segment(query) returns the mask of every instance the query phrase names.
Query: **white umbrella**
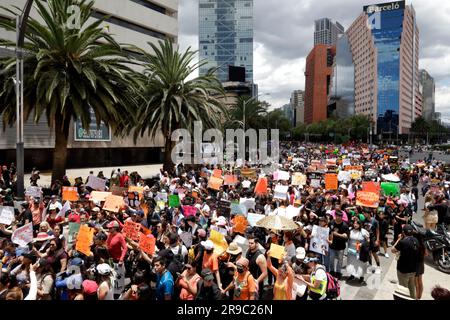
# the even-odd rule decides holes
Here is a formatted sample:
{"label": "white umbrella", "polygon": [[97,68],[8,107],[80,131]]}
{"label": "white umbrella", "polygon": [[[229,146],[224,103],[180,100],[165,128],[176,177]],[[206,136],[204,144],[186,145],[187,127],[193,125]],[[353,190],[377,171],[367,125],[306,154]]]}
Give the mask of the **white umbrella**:
{"label": "white umbrella", "polygon": [[279,230],[295,230],[299,227],[298,226],[294,221],[283,216],[275,215],[271,216],[267,216],[256,223],[256,226],[261,227],[268,229]]}
{"label": "white umbrella", "polygon": [[388,174],[386,175],[382,175],[382,178],[387,181],[394,182],[400,182],[400,178],[397,175],[393,174]]}

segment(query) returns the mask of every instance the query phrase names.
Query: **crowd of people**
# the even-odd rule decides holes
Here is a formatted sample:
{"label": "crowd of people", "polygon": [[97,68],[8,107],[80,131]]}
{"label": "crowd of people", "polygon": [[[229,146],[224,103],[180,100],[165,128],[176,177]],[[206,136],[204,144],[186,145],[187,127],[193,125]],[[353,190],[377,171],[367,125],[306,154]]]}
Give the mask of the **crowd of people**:
{"label": "crowd of people", "polygon": [[[238,167],[227,165],[174,166],[173,171],[162,171],[153,179],[142,179],[137,172],[114,171],[108,179],[102,172],[73,180],[64,177],[47,189],[39,187],[39,172],[35,167],[24,202],[14,201],[15,166],[2,166],[0,208],[14,208],[14,216],[9,223],[0,223],[0,300],[284,300],[312,300],[339,299],[340,280],[352,285],[364,286],[369,272],[382,273],[380,260],[398,255],[397,270],[399,285],[408,288],[411,299],[422,299],[424,263],[427,252],[420,234],[414,232],[409,223],[414,215],[422,214],[426,228],[432,230],[449,223],[450,188],[446,181],[445,163],[430,159],[413,163],[399,155],[396,148],[370,147],[362,144],[330,145],[286,143],[281,146],[280,162],[275,172],[267,172],[262,165]],[[99,199],[93,194],[98,191],[124,198],[116,209],[105,205],[109,198]],[[376,195],[372,202],[362,202],[357,193],[367,191]],[[435,288],[435,297],[448,300],[449,292],[444,288]],[[76,199],[67,200],[63,187],[75,187]],[[88,250],[81,250],[85,238],[79,235],[88,229]],[[130,224],[139,227],[136,238],[127,231]],[[95,190],[89,180],[104,181],[104,186]],[[425,198],[424,208],[418,208],[419,195]],[[381,188],[380,182],[386,182],[394,191]],[[26,237],[26,226],[32,227],[32,237]]]}

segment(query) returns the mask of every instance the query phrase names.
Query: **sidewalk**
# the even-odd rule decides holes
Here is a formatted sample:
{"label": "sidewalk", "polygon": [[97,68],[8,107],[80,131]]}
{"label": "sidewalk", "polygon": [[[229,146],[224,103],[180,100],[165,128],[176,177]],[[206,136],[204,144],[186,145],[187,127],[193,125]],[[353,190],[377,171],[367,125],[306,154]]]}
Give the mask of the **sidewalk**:
{"label": "sidewalk", "polygon": [[[104,176],[108,178],[110,177],[112,170],[116,170],[120,168],[122,172],[126,170],[130,173],[136,171],[145,179],[150,178],[158,174],[162,164],[152,164],[150,165],[131,166],[113,167],[87,168],[74,169],[70,169],[66,170],[66,174],[69,178],[69,180],[73,183],[76,177],[82,177],[84,181],[89,175],[89,171],[94,171],[94,175],[97,175],[99,171],[103,171]],[[41,177],[38,183],[39,186],[48,187],[51,185],[51,171],[47,172],[41,172],[40,177]],[[25,187],[28,187],[30,184],[30,178],[31,174],[25,174]]]}

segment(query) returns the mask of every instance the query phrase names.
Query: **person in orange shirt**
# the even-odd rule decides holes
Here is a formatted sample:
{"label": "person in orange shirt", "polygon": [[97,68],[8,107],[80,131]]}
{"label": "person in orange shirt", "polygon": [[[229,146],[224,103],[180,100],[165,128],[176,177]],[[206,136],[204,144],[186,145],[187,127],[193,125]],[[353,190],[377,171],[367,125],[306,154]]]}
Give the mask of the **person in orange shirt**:
{"label": "person in orange shirt", "polygon": [[196,271],[196,264],[194,260],[192,263],[188,263],[185,265],[185,269],[178,279],[176,284],[181,288],[180,296],[180,300],[194,300],[197,293],[197,283],[201,278]]}
{"label": "person in orange shirt", "polygon": [[294,273],[292,269],[287,262],[280,261],[280,266],[277,270],[273,265],[270,256],[270,250],[267,253],[267,263],[268,269],[275,275],[276,279],[273,289],[273,300],[292,300],[292,290],[294,279]]}
{"label": "person in orange shirt", "polygon": [[249,260],[245,258],[240,258],[236,263],[236,272],[234,276],[233,280],[226,289],[222,291],[223,294],[232,289],[234,289],[234,295],[233,300],[256,300],[257,288],[256,282],[254,278],[248,269],[249,264]]}
{"label": "person in orange shirt", "polygon": [[202,269],[210,269],[215,275],[215,276],[219,289],[222,290],[222,285],[220,277],[219,268],[218,256],[217,255],[213,253],[214,249],[214,243],[210,240],[205,240],[207,241],[203,241],[200,243],[204,248],[205,250],[203,254],[202,265]]}

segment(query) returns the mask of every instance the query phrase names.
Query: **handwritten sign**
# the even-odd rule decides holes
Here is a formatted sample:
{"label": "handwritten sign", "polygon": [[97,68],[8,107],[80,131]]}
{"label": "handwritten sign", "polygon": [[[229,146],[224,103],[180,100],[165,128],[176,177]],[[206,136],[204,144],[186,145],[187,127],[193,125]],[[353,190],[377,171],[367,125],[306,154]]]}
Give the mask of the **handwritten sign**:
{"label": "handwritten sign", "polygon": [[122,188],[118,186],[112,186],[110,189],[111,193],[114,195],[123,197],[126,192],[127,194],[128,190],[127,188]]}
{"label": "handwritten sign", "polygon": [[170,195],[169,198],[169,206],[170,208],[179,207],[180,205],[180,199],[178,195]]}
{"label": "handwritten sign", "polygon": [[121,207],[122,208],[124,206],[124,202],[123,197],[119,196],[112,195],[108,195],[110,196],[106,197],[105,202],[103,206],[103,210],[114,212],[118,213]]}
{"label": "handwritten sign", "polygon": [[140,233],[139,238],[139,247],[146,253],[154,256],[156,244],[156,238],[151,234],[145,235],[142,233]]}
{"label": "handwritten sign", "polygon": [[62,187],[62,197],[63,201],[78,201],[79,199],[78,191],[77,187]]}
{"label": "handwritten sign", "polygon": [[320,254],[327,254],[329,247],[328,239],[329,235],[329,228],[325,228],[314,225],[312,230],[310,244],[311,242],[310,249],[310,250]]}
{"label": "handwritten sign", "polygon": [[94,229],[90,228],[86,225],[81,225],[78,234],[75,249],[80,252],[88,256],[91,254],[90,247],[92,243],[94,231]]}
{"label": "handwritten sign", "polygon": [[224,178],[224,185],[233,185],[237,184],[238,180],[238,177],[235,175],[225,175]]}
{"label": "handwritten sign", "polygon": [[311,179],[310,185],[314,188],[320,188],[321,184],[319,179]]}
{"label": "handwritten sign", "polygon": [[283,200],[286,200],[288,188],[288,186],[278,185],[275,187],[275,191],[274,198],[275,198]]}
{"label": "handwritten sign", "polygon": [[271,243],[270,250],[270,257],[272,257],[276,259],[281,260],[283,257],[285,253],[285,249],[284,246],[276,245],[278,244]]}
{"label": "handwritten sign", "polygon": [[94,190],[100,191],[104,191],[106,186],[106,179],[102,179],[93,175],[90,175],[88,178],[88,183],[87,181],[86,187],[89,187],[93,189]]}
{"label": "handwritten sign", "polygon": [[24,247],[28,245],[33,239],[33,229],[32,222],[29,223],[21,227],[16,229],[13,233],[11,239],[12,242],[20,246],[20,247]]}
{"label": "handwritten sign", "polygon": [[242,205],[244,205],[246,209],[246,213],[249,211],[247,210],[253,209],[254,211],[256,204],[255,198],[240,198],[239,204]]}
{"label": "handwritten sign", "polygon": [[378,193],[362,191],[358,191],[356,197],[356,205],[373,208],[378,208],[379,200],[379,195]]}
{"label": "handwritten sign", "polygon": [[140,186],[129,186],[128,191],[129,192],[137,192],[139,195],[139,200],[141,201],[144,197],[144,187]]}
{"label": "handwritten sign", "polygon": [[367,192],[371,192],[378,193],[380,192],[380,183],[371,181],[363,181],[362,184],[362,190]]}
{"label": "handwritten sign", "polygon": [[233,219],[234,227],[233,229],[235,233],[238,233],[245,234],[245,233],[248,223],[247,219],[243,216],[242,215],[238,215]]}
{"label": "handwritten sign", "polygon": [[296,173],[292,176],[291,183],[293,185],[298,186],[302,186],[306,185],[306,175],[300,173]]}
{"label": "handwritten sign", "polygon": [[130,238],[134,241],[138,241],[139,240],[140,228],[141,225],[139,223],[135,223],[131,221],[125,221],[125,222],[122,233],[123,232],[124,233],[126,237]]}
{"label": "handwritten sign", "polygon": [[197,211],[197,208],[193,206],[184,205],[182,208],[183,208],[183,212],[185,217],[191,216],[195,216]]}
{"label": "handwritten sign", "polygon": [[286,181],[289,180],[289,173],[285,171],[278,170],[274,172],[273,177],[274,180],[282,180]]}
{"label": "handwritten sign", "polygon": [[325,174],[325,186],[326,190],[337,190],[338,188],[338,175],[329,173],[330,174]]}
{"label": "handwritten sign", "polygon": [[40,187],[34,186],[31,186],[27,187],[25,194],[27,196],[35,198],[41,198],[42,196],[42,188]]}
{"label": "handwritten sign", "polygon": [[106,197],[113,194],[110,192],[92,191],[90,200],[93,201],[97,201],[101,202],[105,201]]}
{"label": "handwritten sign", "polygon": [[0,206],[0,224],[9,225],[15,220],[14,213],[14,207]]}
{"label": "handwritten sign", "polygon": [[208,183],[208,188],[215,190],[219,190],[223,183],[223,179],[215,177],[216,176],[211,176]]}
{"label": "handwritten sign", "polygon": [[266,215],[252,213],[248,213],[247,218],[247,220],[250,226],[254,227],[258,221],[264,218],[265,216]]}

